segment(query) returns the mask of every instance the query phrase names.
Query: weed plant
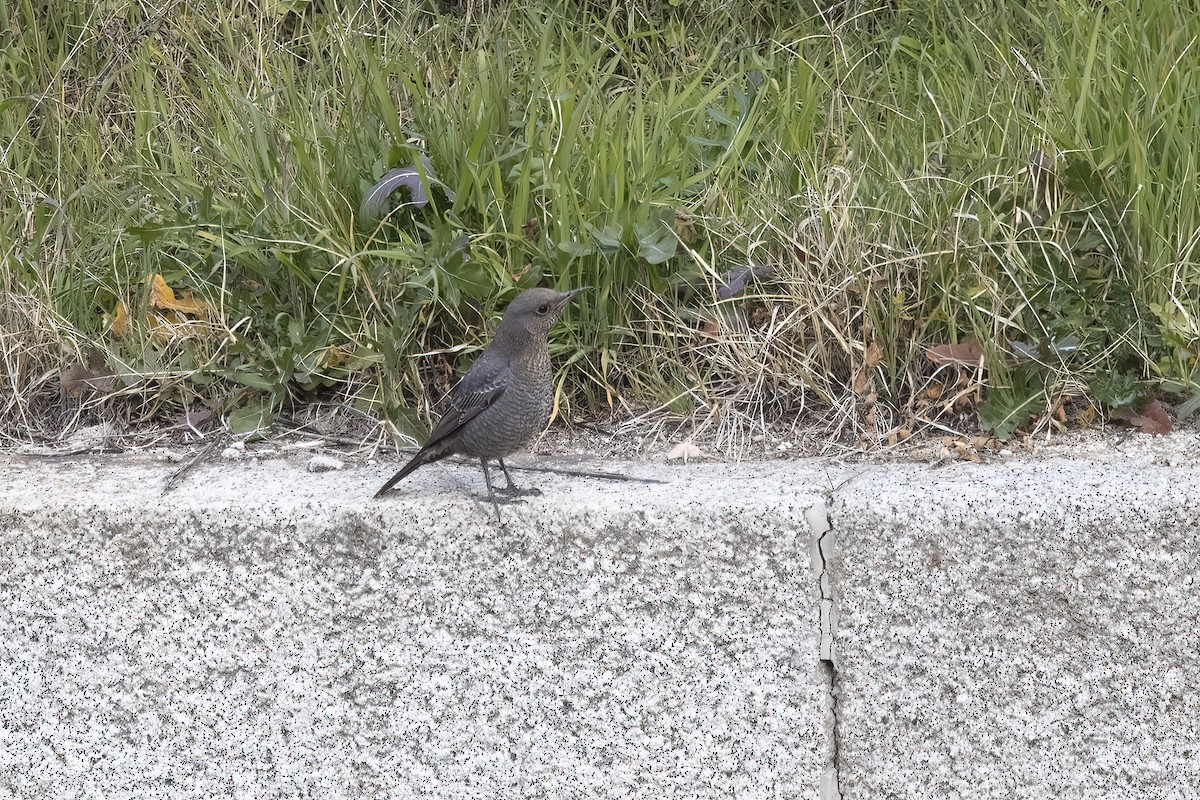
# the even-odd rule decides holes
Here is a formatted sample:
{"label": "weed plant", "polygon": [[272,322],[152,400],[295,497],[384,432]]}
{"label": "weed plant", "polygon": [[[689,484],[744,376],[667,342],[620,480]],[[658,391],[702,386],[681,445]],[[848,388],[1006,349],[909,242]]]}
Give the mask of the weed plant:
{"label": "weed plant", "polygon": [[[418,434],[433,403],[474,356],[506,303],[524,286],[595,287],[554,332],[561,409],[698,425],[735,451],[769,425],[827,423],[828,440],[885,446],[923,428],[1049,431],[1162,396],[1195,411],[1200,341],[1200,163],[1200,16],[1173,2],[954,2],[816,5],[798,0],[474,3],[116,0],[91,3],[15,0],[0,6],[0,353],[0,435],[19,440],[50,436],[96,418],[144,427],[205,407],[243,434],[311,402],[335,402]],[[417,183],[364,203],[387,170],[413,165]],[[928,346],[970,343],[972,357],[935,365]]]}

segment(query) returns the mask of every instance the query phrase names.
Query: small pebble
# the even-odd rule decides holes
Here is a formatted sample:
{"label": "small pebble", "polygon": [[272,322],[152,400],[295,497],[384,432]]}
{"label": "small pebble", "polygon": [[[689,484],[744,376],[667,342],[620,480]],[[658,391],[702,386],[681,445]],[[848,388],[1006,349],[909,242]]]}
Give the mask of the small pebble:
{"label": "small pebble", "polygon": [[309,472],[316,473],[334,471],[343,469],[344,463],[340,460],[330,456],[318,454],[313,456],[308,462],[306,467]]}
{"label": "small pebble", "polygon": [[704,456],[703,451],[693,443],[689,442],[682,442],[673,447],[666,457],[667,461],[673,461],[682,460],[686,463],[690,459],[700,458]]}

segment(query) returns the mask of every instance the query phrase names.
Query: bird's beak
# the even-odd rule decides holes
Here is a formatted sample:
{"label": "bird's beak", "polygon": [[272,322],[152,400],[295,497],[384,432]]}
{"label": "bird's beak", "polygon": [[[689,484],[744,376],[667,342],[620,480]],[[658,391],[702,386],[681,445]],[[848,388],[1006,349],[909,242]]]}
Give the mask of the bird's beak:
{"label": "bird's beak", "polygon": [[562,293],[562,294],[559,306],[560,309],[564,308],[576,295],[585,291],[590,290],[591,286],[586,286],[578,288]]}

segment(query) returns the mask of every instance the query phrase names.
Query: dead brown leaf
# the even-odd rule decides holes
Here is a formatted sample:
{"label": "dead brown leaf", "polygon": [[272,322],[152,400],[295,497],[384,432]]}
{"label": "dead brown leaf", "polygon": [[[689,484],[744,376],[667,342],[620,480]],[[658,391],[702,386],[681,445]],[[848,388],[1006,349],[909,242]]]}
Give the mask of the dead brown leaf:
{"label": "dead brown leaf", "polygon": [[1147,434],[1158,435],[1164,435],[1172,431],[1172,422],[1163,404],[1157,399],[1146,403],[1139,409],[1138,413],[1130,417],[1129,422]]}
{"label": "dead brown leaf", "polygon": [[929,346],[926,350],[926,356],[934,363],[940,366],[949,365],[968,367],[975,367],[979,365],[983,355],[982,348],[978,340],[971,339],[961,343]]}
{"label": "dead brown leaf", "polygon": [[860,369],[854,376],[852,384],[852,389],[856,395],[862,396],[868,393],[872,384],[872,377],[870,372],[866,369]]}
{"label": "dead brown leaf", "polygon": [[60,384],[62,392],[66,395],[72,397],[80,397],[85,391],[92,392],[107,393],[113,391],[116,387],[116,378],[108,371],[102,367],[92,367],[82,364],[73,362],[66,365],[60,371]]}
{"label": "dead brown leaf", "polygon": [[956,454],[960,459],[967,460],[977,463],[982,463],[982,458],[974,446],[969,442],[962,439],[955,439],[953,447]]}
{"label": "dead brown leaf", "polygon": [[975,435],[970,438],[970,444],[976,451],[987,450],[997,450],[1001,448],[1002,444],[998,439],[984,435]]}
{"label": "dead brown leaf", "polygon": [[184,416],[184,423],[190,426],[195,427],[207,421],[212,418],[213,414],[212,410],[205,407],[201,407],[187,412]]}
{"label": "dead brown leaf", "polygon": [[674,218],[674,229],[677,236],[685,242],[692,242],[695,238],[695,224],[694,219],[691,215],[681,211],[676,211]]}

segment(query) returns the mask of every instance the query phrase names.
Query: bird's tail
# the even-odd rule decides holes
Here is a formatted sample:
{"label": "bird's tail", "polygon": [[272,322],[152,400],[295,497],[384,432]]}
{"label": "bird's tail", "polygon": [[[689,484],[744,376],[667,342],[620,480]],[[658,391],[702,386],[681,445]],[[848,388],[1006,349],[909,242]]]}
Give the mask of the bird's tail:
{"label": "bird's tail", "polygon": [[424,464],[438,459],[438,456],[424,449],[417,453],[378,490],[374,496],[376,499],[387,492],[396,484]]}

